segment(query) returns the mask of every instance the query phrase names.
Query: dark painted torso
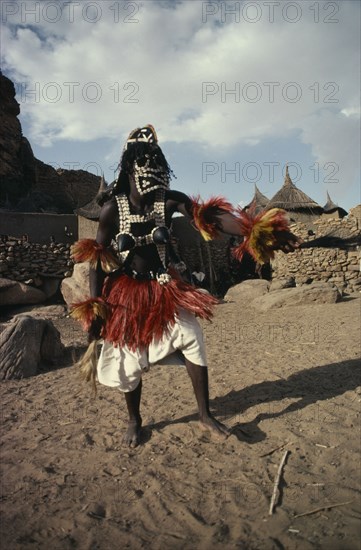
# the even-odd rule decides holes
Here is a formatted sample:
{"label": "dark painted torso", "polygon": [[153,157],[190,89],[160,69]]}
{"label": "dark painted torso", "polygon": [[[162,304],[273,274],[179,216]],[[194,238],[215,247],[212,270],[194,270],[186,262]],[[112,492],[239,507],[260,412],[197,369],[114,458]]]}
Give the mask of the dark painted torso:
{"label": "dark painted torso", "polygon": [[[137,246],[131,250],[130,250],[126,260],[124,266],[139,273],[146,273],[150,271],[157,271],[162,265],[161,261],[158,254],[157,248],[155,244],[150,244],[143,246]],[[149,234],[155,225],[153,219],[147,222],[135,223],[131,223],[131,231],[134,236],[143,236]],[[165,226],[170,228],[172,216],[175,211],[175,205],[174,200],[167,200],[169,196],[166,196],[165,203]],[[130,203],[129,204],[131,214],[136,214],[143,215],[153,210],[154,202],[150,200],[150,202],[140,209],[135,207]],[[117,217],[117,227],[119,232],[119,222]]]}

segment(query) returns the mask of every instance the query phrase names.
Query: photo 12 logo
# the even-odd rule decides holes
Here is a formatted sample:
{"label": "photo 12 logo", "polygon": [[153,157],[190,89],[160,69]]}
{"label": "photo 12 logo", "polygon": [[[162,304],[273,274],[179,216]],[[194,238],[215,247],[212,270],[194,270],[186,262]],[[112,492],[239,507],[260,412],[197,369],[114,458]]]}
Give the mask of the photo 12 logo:
{"label": "photo 12 logo", "polygon": [[303,19],[310,19],[315,23],[325,23],[334,24],[340,22],[337,16],[340,10],[340,2],[322,2],[318,0],[314,2],[287,2],[283,1],[247,1],[243,2],[239,1],[232,2],[220,1],[202,2],[201,7],[202,22],[205,23],[215,21],[222,23],[248,23],[253,24],[263,21],[274,23],[279,21],[283,21],[290,24],[294,24],[299,22]]}
{"label": "photo 12 logo", "polygon": [[[242,165],[240,162],[231,163],[221,162],[206,161],[202,163],[202,182],[205,183],[216,180],[222,183],[239,183],[243,182],[247,183],[256,184],[261,181],[267,181],[272,184],[276,181],[275,170],[281,166],[280,162],[272,161],[266,161],[262,163],[253,162],[249,162]],[[328,161],[321,166],[317,161],[307,168],[312,173],[313,183],[335,184],[339,183],[339,179],[335,177],[339,172],[339,166],[336,162]],[[287,165],[290,171],[293,183],[298,182],[304,174],[301,165],[295,162],[288,162]],[[285,174],[286,166],[282,167],[282,174]],[[278,180],[285,176],[277,176]]]}
{"label": "photo 12 logo", "polygon": [[24,82],[16,84],[16,94],[19,99],[20,103],[38,103],[43,102],[56,104],[61,101],[69,103],[83,102],[92,103],[97,103],[102,100],[107,100],[109,96],[112,97],[114,103],[139,103],[139,99],[138,95],[140,90],[139,85],[135,82],[127,82],[123,84],[118,82],[114,82],[109,86],[105,86],[95,81],[82,83],[75,81],[58,82],[52,81],[45,83],[36,82],[32,83]]}
{"label": "photo 12 logo", "polygon": [[201,93],[202,103],[207,103],[210,99],[223,103],[257,103],[261,101],[271,104],[282,101],[290,104],[299,102],[302,98],[306,101],[309,97],[316,104],[320,103],[329,104],[339,103],[339,99],[336,95],[340,90],[339,85],[335,82],[327,82],[323,83],[315,82],[309,85],[305,86],[293,81],[283,83],[276,81],[270,81],[259,83],[254,81],[243,83],[238,81],[226,82],[206,81],[202,83]]}
{"label": "photo 12 logo", "polygon": [[99,22],[103,17],[111,15],[112,22],[117,23],[139,23],[139,19],[136,17],[140,10],[140,5],[136,2],[98,2],[70,1],[66,2],[54,1],[11,1],[1,1],[1,20],[3,24],[14,23],[28,24],[45,23],[56,23],[61,22],[72,23],[82,21],[91,24]]}

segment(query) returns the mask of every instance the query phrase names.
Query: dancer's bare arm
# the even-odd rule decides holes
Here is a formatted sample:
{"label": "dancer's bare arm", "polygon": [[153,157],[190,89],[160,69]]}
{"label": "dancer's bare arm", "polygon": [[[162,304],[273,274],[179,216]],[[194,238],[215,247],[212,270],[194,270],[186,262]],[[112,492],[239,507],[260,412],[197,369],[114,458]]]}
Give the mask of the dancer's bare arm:
{"label": "dancer's bare arm", "polygon": [[[101,211],[97,233],[96,241],[104,246],[109,246],[117,231],[117,206],[112,201],[108,201],[103,207]],[[96,269],[90,269],[89,276],[90,296],[94,298],[101,296],[104,282],[106,275],[101,268],[100,262],[99,261]],[[100,337],[100,334],[103,323],[102,319],[98,317],[93,320],[88,332],[88,338],[89,342]]]}
{"label": "dancer's bare arm", "polygon": [[[109,246],[117,231],[117,207],[114,201],[108,201],[102,208],[100,216],[96,239],[98,243],[104,246]],[[89,279],[90,281],[90,293],[91,297],[99,297],[101,294],[104,281],[106,275],[101,268],[99,261],[96,269],[90,269]]]}
{"label": "dancer's bare arm", "polygon": [[[186,194],[176,191],[170,191],[168,200],[172,209],[181,213],[185,216],[191,219],[192,217],[192,200]],[[231,235],[242,236],[237,218],[230,213],[226,212],[215,215],[218,229],[223,233]],[[284,231],[276,233],[277,241],[274,247],[275,250],[279,249],[286,253],[291,252],[298,248],[302,240],[292,233],[287,231]]]}

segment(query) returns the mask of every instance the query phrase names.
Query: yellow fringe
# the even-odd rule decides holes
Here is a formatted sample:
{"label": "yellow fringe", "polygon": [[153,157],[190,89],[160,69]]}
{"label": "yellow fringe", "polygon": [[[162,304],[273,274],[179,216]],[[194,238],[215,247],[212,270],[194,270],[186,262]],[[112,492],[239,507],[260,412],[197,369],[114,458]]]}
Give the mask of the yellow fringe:
{"label": "yellow fringe", "polygon": [[113,271],[118,268],[119,268],[119,263],[116,259],[111,257],[109,253],[105,256],[106,255],[101,255],[100,258],[101,266],[102,270],[106,273],[109,273]]}
{"label": "yellow fringe", "polygon": [[98,317],[102,318],[103,320],[107,320],[107,305],[101,302],[95,301],[91,303],[88,301],[84,303],[76,306],[71,310],[70,315],[75,319],[82,322],[86,319],[88,314],[91,309],[93,316],[93,318]]}
{"label": "yellow fringe", "polygon": [[274,228],[272,224],[273,219],[278,213],[282,212],[281,209],[273,208],[263,214],[261,219],[254,224],[249,239],[249,246],[254,252],[255,258],[258,263],[263,264],[267,262],[274,257],[274,252],[271,247],[275,244]]}

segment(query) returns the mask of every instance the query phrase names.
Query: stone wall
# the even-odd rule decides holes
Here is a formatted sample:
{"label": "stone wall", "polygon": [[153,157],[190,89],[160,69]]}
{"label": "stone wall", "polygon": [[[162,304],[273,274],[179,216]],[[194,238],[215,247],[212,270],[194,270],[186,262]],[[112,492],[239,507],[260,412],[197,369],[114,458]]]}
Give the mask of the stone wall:
{"label": "stone wall", "polygon": [[31,243],[13,238],[9,238],[6,242],[0,242],[0,278],[5,278],[18,281],[23,281],[36,286],[40,286],[42,282],[42,277],[52,277],[63,278],[71,275],[73,263],[70,259],[70,244],[58,243],[51,243],[47,245],[38,243]]}
{"label": "stone wall", "polygon": [[[272,263],[272,279],[294,276],[297,285],[317,281],[327,281],[336,285],[341,291],[352,292],[361,290],[361,275],[360,271],[361,255],[361,247],[356,247],[352,250],[347,250],[318,248],[302,249],[292,254],[285,255],[281,252],[277,253],[275,259]],[[306,241],[329,234],[345,237],[360,234],[361,224],[359,219],[355,216],[348,216],[347,218],[339,219],[332,218],[328,219],[323,217],[315,221],[315,235],[309,237],[306,225],[301,223],[292,224],[291,230]]]}

